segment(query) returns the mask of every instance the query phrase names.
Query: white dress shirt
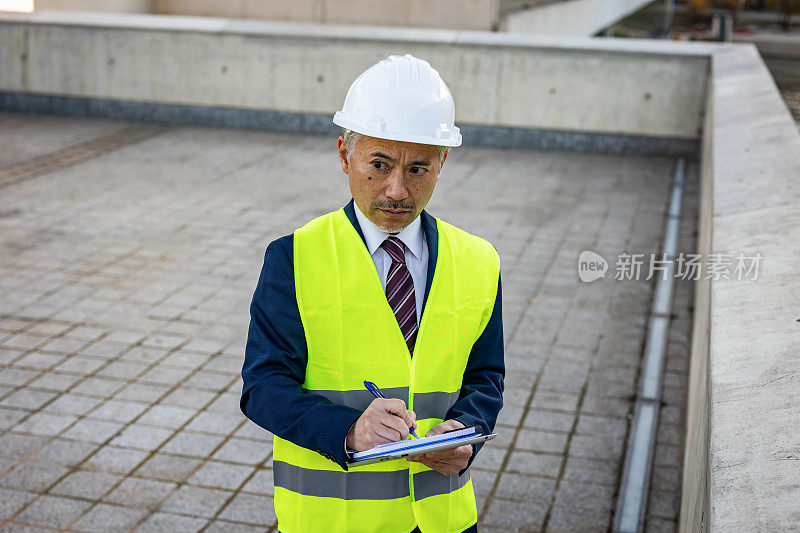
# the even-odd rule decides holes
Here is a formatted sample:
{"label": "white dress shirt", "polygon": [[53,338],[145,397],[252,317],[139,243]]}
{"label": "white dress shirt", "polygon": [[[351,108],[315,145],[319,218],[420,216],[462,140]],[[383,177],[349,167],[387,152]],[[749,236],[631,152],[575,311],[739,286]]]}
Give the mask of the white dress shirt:
{"label": "white dress shirt", "polygon": [[418,216],[400,232],[396,234],[391,234],[380,229],[362,213],[354,201],[355,214],[363,232],[368,250],[372,258],[385,293],[386,280],[392,261],[391,257],[380,245],[388,236],[393,235],[402,241],[405,245],[405,260],[413,281],[416,301],[417,327],[420,323],[426,282],[429,252],[425,236],[421,226],[421,217]]}

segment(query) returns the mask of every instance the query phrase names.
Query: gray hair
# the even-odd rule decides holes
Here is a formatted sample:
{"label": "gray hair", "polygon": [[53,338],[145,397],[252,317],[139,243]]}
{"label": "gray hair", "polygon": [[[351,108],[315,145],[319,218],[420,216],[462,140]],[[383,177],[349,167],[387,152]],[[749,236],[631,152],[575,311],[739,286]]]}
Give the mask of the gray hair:
{"label": "gray hair", "polygon": [[[343,139],[347,152],[347,157],[348,163],[351,154],[355,148],[356,144],[364,135],[345,128],[343,131]],[[450,147],[444,146],[436,145],[439,151],[440,159],[440,166],[445,156],[449,151]]]}

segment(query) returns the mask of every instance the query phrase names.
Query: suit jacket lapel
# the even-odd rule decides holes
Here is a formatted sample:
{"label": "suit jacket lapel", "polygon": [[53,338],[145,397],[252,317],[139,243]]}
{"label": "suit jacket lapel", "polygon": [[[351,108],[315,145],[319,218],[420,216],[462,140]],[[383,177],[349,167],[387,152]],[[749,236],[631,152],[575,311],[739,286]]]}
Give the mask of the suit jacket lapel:
{"label": "suit jacket lapel", "polygon": [[435,219],[423,209],[420,214],[423,230],[425,234],[428,247],[429,256],[427,270],[425,291],[422,309],[424,314],[425,305],[431,286],[438,258],[438,230]]}
{"label": "suit jacket lapel", "polygon": [[354,227],[361,238],[366,248],[366,241],[363,232],[359,223],[356,217],[354,207],[354,201],[352,198],[344,208],[344,212],[351,223]]}
{"label": "suit jacket lapel", "polygon": [[[438,257],[438,231],[434,217],[429,214],[423,209],[420,215],[422,224],[422,228],[425,235],[428,248],[429,256],[426,279],[426,283],[422,309],[423,315],[434,274]],[[344,212],[354,227],[361,238],[366,249],[366,243],[364,235],[356,217],[354,207],[354,201],[352,198],[344,208]],[[419,321],[421,322],[421,316]]]}

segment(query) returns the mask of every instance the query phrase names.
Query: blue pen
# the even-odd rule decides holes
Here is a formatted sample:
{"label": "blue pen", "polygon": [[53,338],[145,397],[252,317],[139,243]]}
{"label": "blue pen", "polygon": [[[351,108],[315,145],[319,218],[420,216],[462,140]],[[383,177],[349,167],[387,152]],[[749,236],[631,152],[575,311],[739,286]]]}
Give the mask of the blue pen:
{"label": "blue pen", "polygon": [[[376,398],[382,398],[387,399],[387,398],[378,387],[373,382],[367,381],[363,381],[364,384],[368,391],[372,393]],[[413,428],[409,428],[410,434],[415,438],[419,438],[416,432]]]}

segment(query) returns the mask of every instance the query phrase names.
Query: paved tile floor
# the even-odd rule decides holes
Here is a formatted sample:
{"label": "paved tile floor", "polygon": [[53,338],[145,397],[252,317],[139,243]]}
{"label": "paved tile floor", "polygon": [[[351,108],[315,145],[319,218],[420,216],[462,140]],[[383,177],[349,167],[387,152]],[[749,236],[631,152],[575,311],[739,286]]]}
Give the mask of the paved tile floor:
{"label": "paved tile floor", "polygon": [[[250,300],[268,242],[349,201],[347,181],[338,168],[333,138],[225,129],[175,127],[82,118],[0,113],[0,446],[0,531],[70,530],[75,531],[241,531],[273,529],[271,437],[239,413],[240,376]],[[621,252],[650,254],[658,251],[674,163],[672,159],[461,147],[453,151],[427,210],[491,241],[501,253],[507,371],[505,403],[497,428],[500,436],[484,448],[473,467],[482,531],[606,531],[612,520],[653,281],[614,281],[614,259]],[[674,532],[680,486],[691,296],[690,282],[678,282],[647,530]],[[690,162],[680,250],[694,251],[697,166]],[[585,284],[577,280],[577,255],[591,249],[611,261],[607,279]]]}

